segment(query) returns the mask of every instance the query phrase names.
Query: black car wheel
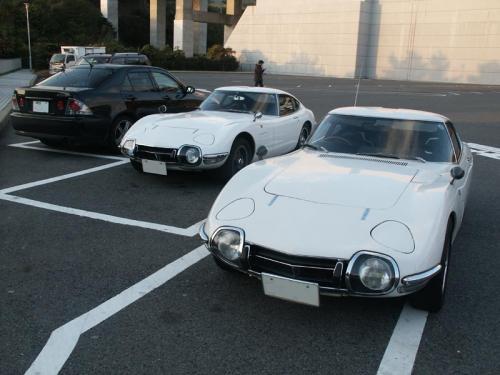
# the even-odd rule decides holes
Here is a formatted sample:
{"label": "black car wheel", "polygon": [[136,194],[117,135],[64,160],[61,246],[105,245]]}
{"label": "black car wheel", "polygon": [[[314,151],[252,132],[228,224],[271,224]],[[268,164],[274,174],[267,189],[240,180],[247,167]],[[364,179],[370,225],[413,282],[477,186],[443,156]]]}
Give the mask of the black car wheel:
{"label": "black car wheel", "polygon": [[309,125],[308,124],[304,124],[301,130],[298,141],[296,147],[296,149],[298,149],[302,147],[306,142],[310,134],[311,130]]}
{"label": "black car wheel", "polygon": [[116,150],[118,148],[123,137],[133,124],[134,123],[133,119],[127,116],[120,116],[116,118],[111,127],[109,136],[108,143],[110,147]]}
{"label": "black car wheel", "polygon": [[453,230],[453,226],[451,222],[448,225],[447,231],[443,248],[441,263],[442,268],[438,274],[432,278],[424,288],[411,296],[410,301],[413,306],[419,309],[426,310],[430,312],[438,312],[443,305],[445,296],[451,249],[451,239]]}
{"label": "black car wheel", "polygon": [[227,179],[231,178],[231,177],[250,163],[252,159],[251,151],[251,147],[247,139],[239,138],[235,140],[232,146],[231,151],[225,163],[221,168],[222,176]]}

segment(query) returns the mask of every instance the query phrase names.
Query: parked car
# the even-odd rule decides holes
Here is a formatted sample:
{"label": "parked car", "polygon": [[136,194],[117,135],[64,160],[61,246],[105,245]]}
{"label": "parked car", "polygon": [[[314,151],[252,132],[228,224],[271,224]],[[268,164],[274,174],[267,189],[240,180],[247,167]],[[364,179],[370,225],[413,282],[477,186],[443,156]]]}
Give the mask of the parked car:
{"label": "parked car", "polygon": [[50,60],[49,65],[49,73],[54,74],[58,72],[69,68],[75,65],[78,60],[83,56],[91,54],[103,54],[107,51],[105,47],[95,47],[73,46],[61,46],[61,52],[53,55]]}
{"label": "parked car", "polygon": [[166,110],[171,113],[195,110],[208,94],[204,91],[195,91],[194,87],[187,86],[165,70],[156,67],[105,64],[92,66],[82,65],[53,76],[32,87],[16,89],[12,98],[13,110],[11,114],[11,121],[16,133],[36,138],[49,145],[57,145],[67,140],[74,140],[95,143],[105,143],[116,149],[123,136],[133,123],[142,117],[157,113],[160,106],[167,105]]}
{"label": "parked car", "polygon": [[106,54],[102,53],[104,54],[88,54],[79,58],[76,63],[76,65],[93,65],[109,63],[112,56],[111,54]]}
{"label": "parked car", "polygon": [[290,94],[280,90],[269,88],[239,87],[222,87],[215,90],[200,106],[200,110],[186,114],[169,115],[159,114],[142,119],[126,134],[121,143],[122,153],[130,158],[132,164],[138,171],[166,175],[168,169],[200,170],[220,168],[225,177],[230,177],[253,161],[262,158],[280,155],[291,151],[302,145],[316,125],[313,113]]}
{"label": "parked car", "polygon": [[146,55],[139,53],[114,53],[111,57],[109,62],[115,64],[138,65],[152,65],[149,59]]}
{"label": "parked car", "polygon": [[441,115],[425,112],[397,109],[350,107],[330,111],[301,151],[251,165],[233,177],[218,196],[200,233],[218,265],[225,269],[237,270],[262,280],[265,294],[287,300],[319,306],[319,295],[379,297],[396,297],[411,294],[411,301],[417,307],[437,312],[443,304],[452,243],[460,228],[469,191],[473,166],[471,150],[459,137],[452,123]]}

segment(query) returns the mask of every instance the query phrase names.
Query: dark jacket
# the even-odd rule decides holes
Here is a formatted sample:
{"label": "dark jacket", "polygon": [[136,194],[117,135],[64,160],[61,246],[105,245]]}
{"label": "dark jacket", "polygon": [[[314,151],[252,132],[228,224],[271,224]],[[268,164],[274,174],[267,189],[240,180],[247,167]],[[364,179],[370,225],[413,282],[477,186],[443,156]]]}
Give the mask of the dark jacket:
{"label": "dark jacket", "polygon": [[263,77],[263,73],[265,70],[262,66],[261,64],[256,64],[255,67],[254,73],[254,77],[255,81],[262,81]]}

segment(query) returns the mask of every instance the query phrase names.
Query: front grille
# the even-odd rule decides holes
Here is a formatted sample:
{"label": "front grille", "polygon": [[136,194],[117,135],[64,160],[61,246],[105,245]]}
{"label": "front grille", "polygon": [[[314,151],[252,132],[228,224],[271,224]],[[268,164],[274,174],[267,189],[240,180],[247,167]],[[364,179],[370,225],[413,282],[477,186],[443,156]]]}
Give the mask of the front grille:
{"label": "front grille", "polygon": [[249,258],[249,269],[259,273],[263,272],[299,280],[318,283],[322,287],[341,289],[345,289],[345,273],[347,265],[347,261],[343,259],[296,256],[286,254],[255,245],[250,245]]}
{"label": "front grille", "polygon": [[164,162],[169,163],[176,163],[177,149],[171,148],[165,148],[153,147],[138,145],[135,153],[135,157],[142,159],[155,160]]}

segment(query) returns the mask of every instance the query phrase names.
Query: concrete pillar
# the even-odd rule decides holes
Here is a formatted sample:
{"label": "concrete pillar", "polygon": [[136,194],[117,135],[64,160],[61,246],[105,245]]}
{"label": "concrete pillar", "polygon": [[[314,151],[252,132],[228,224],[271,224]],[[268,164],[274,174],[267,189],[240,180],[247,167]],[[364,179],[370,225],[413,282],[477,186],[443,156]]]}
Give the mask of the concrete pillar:
{"label": "concrete pillar", "polygon": [[101,12],[106,19],[111,23],[115,30],[116,34],[116,38],[118,39],[119,26],[118,17],[119,13],[118,12],[118,0],[100,0],[100,6]]}
{"label": "concrete pillar", "polygon": [[[243,11],[242,10],[242,0],[227,0],[226,7],[226,14],[229,15],[235,16],[235,21],[240,17]],[[224,45],[226,45],[226,43],[229,37],[234,29],[236,25],[236,22],[232,25],[225,25],[224,28]]]}
{"label": "concrete pillar", "polygon": [[[194,22],[193,27],[194,49],[194,54],[200,54],[198,55],[206,54],[207,48],[207,23]],[[206,12],[208,9],[208,0],[193,0],[193,10],[198,11]]]}
{"label": "concrete pillar", "polygon": [[193,55],[194,40],[193,35],[193,0],[176,0],[176,11],[174,23],[174,48],[182,49],[187,57],[192,57]]}
{"label": "concrete pillar", "polygon": [[166,43],[166,0],[150,0],[150,44],[158,48],[163,48]]}

